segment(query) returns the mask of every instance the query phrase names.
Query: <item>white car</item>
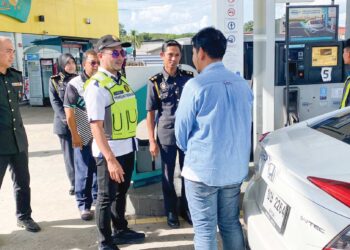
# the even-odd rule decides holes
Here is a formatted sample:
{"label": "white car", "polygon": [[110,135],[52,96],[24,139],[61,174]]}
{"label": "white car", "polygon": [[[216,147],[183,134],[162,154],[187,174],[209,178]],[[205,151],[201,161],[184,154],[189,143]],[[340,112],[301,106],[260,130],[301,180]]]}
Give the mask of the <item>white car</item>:
{"label": "white car", "polygon": [[350,249],[350,107],[339,110],[269,133],[260,143],[260,157],[255,166],[255,173],[245,192],[243,203],[244,221],[247,232],[247,238],[251,250],[281,250],[285,249],[292,250],[321,250]]}
{"label": "white car", "polygon": [[323,21],[321,20],[317,20],[318,19],[314,20],[310,20],[306,23],[306,27],[309,32],[314,33],[315,33],[323,29],[324,27]]}

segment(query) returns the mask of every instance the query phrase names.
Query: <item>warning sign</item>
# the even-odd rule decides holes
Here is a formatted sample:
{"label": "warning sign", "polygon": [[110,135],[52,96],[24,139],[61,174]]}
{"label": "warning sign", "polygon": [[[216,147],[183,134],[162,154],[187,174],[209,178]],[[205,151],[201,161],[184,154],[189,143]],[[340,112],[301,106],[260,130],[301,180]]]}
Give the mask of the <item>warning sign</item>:
{"label": "warning sign", "polygon": [[235,16],[236,12],[234,8],[229,8],[227,12],[229,14],[227,15],[231,17]]}

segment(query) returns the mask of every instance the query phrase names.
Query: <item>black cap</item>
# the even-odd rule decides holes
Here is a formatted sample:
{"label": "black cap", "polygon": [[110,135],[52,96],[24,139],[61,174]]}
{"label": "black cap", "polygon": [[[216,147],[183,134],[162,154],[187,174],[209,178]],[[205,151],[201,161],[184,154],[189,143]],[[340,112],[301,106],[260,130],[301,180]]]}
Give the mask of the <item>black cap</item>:
{"label": "black cap", "polygon": [[120,39],[112,35],[104,35],[106,36],[102,36],[98,41],[96,45],[96,51],[98,52],[106,48],[110,48],[115,47],[121,45],[119,46],[126,47],[130,47],[131,45],[131,43],[129,42],[121,42]]}
{"label": "black cap", "polygon": [[350,48],[350,39],[347,39],[344,43],[344,48]]}

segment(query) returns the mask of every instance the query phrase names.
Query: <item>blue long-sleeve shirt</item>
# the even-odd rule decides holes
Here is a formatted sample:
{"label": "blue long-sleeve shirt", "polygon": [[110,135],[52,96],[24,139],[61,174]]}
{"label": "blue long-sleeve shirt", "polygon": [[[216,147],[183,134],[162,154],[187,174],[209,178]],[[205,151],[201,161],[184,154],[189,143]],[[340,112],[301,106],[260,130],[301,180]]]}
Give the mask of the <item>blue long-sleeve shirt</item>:
{"label": "blue long-sleeve shirt", "polygon": [[182,175],[189,180],[202,182],[209,186],[224,186],[242,182],[247,177],[251,142],[252,107],[253,95],[246,81],[239,76],[231,72],[225,68],[222,62],[216,62],[210,64],[196,77],[188,81],[184,88],[176,113],[175,126],[175,133],[177,144],[185,153],[185,160]]}

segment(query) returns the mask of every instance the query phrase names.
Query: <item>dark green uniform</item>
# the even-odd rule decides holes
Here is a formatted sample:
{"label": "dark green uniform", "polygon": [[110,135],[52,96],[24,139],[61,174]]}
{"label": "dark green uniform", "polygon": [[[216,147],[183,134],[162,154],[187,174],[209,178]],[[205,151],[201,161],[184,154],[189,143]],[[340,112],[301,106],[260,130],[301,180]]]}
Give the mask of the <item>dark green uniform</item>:
{"label": "dark green uniform", "polygon": [[28,162],[28,143],[26,134],[19,108],[19,98],[23,84],[21,72],[9,67],[5,74],[0,73],[0,154],[0,188],[8,165],[9,165],[13,176],[16,204],[16,216],[21,220],[30,218],[31,214],[30,201],[30,196]]}
{"label": "dark green uniform", "polygon": [[22,86],[22,76],[21,72],[16,70],[10,67],[4,75],[0,73],[0,96],[1,94],[0,103],[0,141],[1,139],[0,148],[0,155],[12,154],[27,150],[28,145],[25,131],[20,113],[18,106],[18,100],[21,92]]}

